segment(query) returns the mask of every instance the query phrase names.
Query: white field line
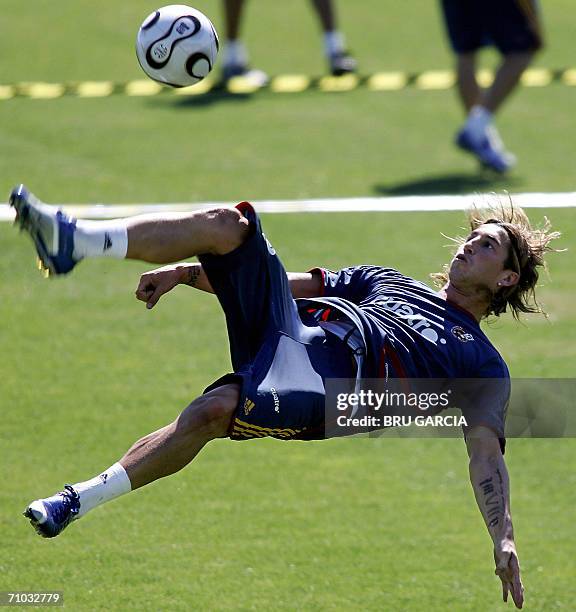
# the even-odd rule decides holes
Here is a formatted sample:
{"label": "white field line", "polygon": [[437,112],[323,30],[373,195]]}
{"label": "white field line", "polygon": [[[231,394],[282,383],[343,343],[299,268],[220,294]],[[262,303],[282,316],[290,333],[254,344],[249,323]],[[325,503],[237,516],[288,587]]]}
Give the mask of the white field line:
{"label": "white field line", "polygon": [[[442,211],[464,210],[474,202],[480,203],[483,196],[478,194],[459,195],[409,196],[362,198],[339,198],[290,201],[286,200],[252,201],[255,208],[262,213],[347,212],[381,212]],[[64,204],[60,205],[68,213],[80,218],[105,219],[134,216],[138,214],[170,212],[183,212],[209,209],[222,206],[231,207],[232,203],[209,202],[211,203],[160,203],[138,204]],[[564,193],[533,193],[515,194],[511,196],[515,204],[524,208],[567,208],[576,207],[576,192]],[[0,209],[0,221],[10,221],[14,219],[14,211],[6,204],[1,204]]]}

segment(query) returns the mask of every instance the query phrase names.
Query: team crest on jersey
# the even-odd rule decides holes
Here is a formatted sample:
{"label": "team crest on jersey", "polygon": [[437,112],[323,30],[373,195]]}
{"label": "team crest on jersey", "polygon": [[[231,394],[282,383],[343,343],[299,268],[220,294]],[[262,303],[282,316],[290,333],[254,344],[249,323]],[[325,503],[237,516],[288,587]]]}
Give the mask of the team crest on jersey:
{"label": "team crest on jersey", "polygon": [[247,417],[256,404],[248,398],[245,399],[243,410],[244,408],[244,413]]}
{"label": "team crest on jersey", "polygon": [[474,341],[473,335],[467,332],[460,326],[454,326],[451,330],[451,332],[459,341],[464,342]]}
{"label": "team crest on jersey", "polygon": [[268,252],[273,256],[276,255],[276,252],[274,248],[267,238],[266,238],[265,234],[262,234],[263,237],[266,243]]}

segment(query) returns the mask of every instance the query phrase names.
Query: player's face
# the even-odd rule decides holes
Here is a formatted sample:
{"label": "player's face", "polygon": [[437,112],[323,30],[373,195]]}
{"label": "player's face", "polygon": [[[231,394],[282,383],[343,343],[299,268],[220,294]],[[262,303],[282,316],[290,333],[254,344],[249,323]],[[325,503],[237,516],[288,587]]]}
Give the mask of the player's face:
{"label": "player's face", "polygon": [[485,224],[480,226],[469,235],[464,244],[459,247],[450,265],[450,281],[456,285],[486,288],[494,293],[502,286],[509,286],[517,283],[518,277],[515,271],[505,269],[505,264],[507,260],[511,246],[507,232],[501,227],[495,224]]}

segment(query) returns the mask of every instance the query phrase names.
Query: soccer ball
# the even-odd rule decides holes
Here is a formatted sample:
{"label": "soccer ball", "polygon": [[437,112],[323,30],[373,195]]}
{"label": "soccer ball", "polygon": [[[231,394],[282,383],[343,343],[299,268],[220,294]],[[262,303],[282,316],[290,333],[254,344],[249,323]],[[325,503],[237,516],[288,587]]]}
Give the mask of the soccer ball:
{"label": "soccer ball", "polygon": [[173,87],[183,87],[192,85],[202,80],[213,68],[219,48],[218,36],[212,23],[203,13],[185,5],[170,5],[157,9],[145,19],[137,34],[136,49],[138,60],[143,70],[151,79]]}

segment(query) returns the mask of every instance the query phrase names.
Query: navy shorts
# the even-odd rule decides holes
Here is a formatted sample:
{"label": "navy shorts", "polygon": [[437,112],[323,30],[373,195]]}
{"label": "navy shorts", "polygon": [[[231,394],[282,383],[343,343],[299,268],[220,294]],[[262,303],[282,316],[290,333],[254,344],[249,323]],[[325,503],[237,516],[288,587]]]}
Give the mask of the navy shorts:
{"label": "navy shorts", "polygon": [[282,439],[321,439],[325,437],[325,379],[330,378],[351,378],[355,376],[355,366],[349,349],[341,340],[322,329],[312,317],[302,319],[291,293],[287,276],[282,264],[274,249],[263,234],[258,216],[250,204],[244,202],[236,206],[250,222],[250,235],[242,245],[224,256],[202,255],[199,259],[225,313],[233,371],[214,382],[206,391],[234,381],[241,385],[240,400],[231,424],[230,438],[237,440],[271,436]]}
{"label": "navy shorts", "polygon": [[443,13],[452,47],[456,53],[469,53],[487,45],[493,45],[504,55],[516,52],[534,51],[542,47],[542,39],[538,5],[536,0],[442,0]]}

